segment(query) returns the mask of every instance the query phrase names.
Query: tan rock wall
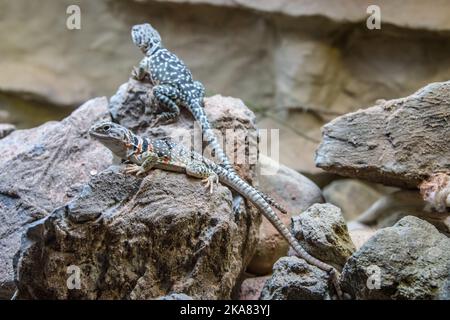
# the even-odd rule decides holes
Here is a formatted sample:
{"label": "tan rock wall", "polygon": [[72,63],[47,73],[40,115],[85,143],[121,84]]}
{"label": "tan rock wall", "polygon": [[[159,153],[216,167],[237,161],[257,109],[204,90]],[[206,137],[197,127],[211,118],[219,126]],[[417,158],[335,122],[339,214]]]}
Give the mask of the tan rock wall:
{"label": "tan rock wall", "polygon": [[[12,1],[0,0],[0,91],[12,92],[22,96],[29,96],[60,105],[78,105],[92,97],[102,95],[110,96],[128,76],[133,65],[137,64],[143,55],[132,45],[129,30],[133,24],[149,21],[160,31],[166,46],[182,58],[192,70],[195,78],[205,83],[208,95],[219,94],[238,97],[255,110],[266,108],[275,114],[283,124],[261,114],[259,127],[280,128],[281,149],[281,162],[295,169],[307,172],[315,172],[313,154],[320,136],[320,128],[330,117],[324,119],[295,111],[296,107],[320,108],[342,113],[371,105],[379,98],[389,99],[408,95],[430,82],[443,81],[450,79],[450,2],[446,1],[359,1],[351,0],[338,2],[303,0],[268,1],[242,0],[212,0],[78,1],[82,14],[82,29],[69,31],[65,28],[67,6],[73,2],[46,0],[35,2],[22,0]],[[368,3],[380,5],[382,12],[382,30],[369,30],[365,27],[366,11]],[[290,112],[277,112],[273,106],[293,106]],[[304,138],[298,132],[313,137],[312,141]]]}

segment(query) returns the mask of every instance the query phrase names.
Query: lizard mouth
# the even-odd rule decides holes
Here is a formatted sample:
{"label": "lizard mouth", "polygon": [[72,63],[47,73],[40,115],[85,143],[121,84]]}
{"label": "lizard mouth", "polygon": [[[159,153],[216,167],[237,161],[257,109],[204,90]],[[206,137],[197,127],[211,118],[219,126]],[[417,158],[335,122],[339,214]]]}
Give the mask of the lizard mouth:
{"label": "lizard mouth", "polygon": [[96,127],[95,125],[91,127],[88,132],[91,137],[95,138],[99,138],[99,139],[103,138],[104,139],[108,137],[108,134],[104,132],[99,132],[98,129],[99,129],[97,125]]}
{"label": "lizard mouth", "polygon": [[97,132],[91,129],[92,130],[88,130],[90,131],[88,132],[90,136],[95,138],[100,137],[104,137],[104,135]]}

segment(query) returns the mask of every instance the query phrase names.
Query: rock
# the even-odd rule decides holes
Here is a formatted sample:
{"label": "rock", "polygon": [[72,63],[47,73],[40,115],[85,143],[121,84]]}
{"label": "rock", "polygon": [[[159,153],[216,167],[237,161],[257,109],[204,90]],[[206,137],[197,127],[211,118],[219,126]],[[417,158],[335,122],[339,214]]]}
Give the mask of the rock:
{"label": "rock", "polygon": [[381,198],[377,201],[359,217],[356,221],[378,229],[392,226],[398,221],[404,217],[410,215],[415,216],[427,221],[432,224],[443,233],[450,234],[450,213],[440,213],[427,210],[427,205],[418,191],[401,190],[385,196]]}
{"label": "rock", "polygon": [[450,299],[450,239],[439,233],[437,229],[427,222],[415,217],[409,216],[403,218],[392,227],[381,229],[358,250],[352,256],[345,265],[341,278],[343,290],[347,292],[357,299]]}
{"label": "rock", "polygon": [[112,209],[122,203],[130,201],[130,198],[139,191],[141,180],[129,175],[121,174],[121,167],[110,167],[109,169],[99,173],[86,184],[82,188],[75,198],[66,205],[67,218],[73,222],[80,223],[96,219],[104,212]]}
{"label": "rock", "polygon": [[[200,180],[179,173],[156,170],[144,178],[124,175],[120,167],[112,166],[93,176],[79,191],[73,199],[51,213],[49,217],[38,221],[29,227],[15,262],[19,292],[18,298],[59,299],[153,299],[161,297],[174,298],[173,294],[183,294],[195,299],[227,299],[254,252],[261,217],[254,207],[245,208],[236,216],[231,209],[232,200],[231,191],[222,185],[211,195]],[[149,128],[153,106],[134,109],[140,102],[145,103],[146,90],[138,90],[150,85],[143,84],[140,88],[134,80],[121,87],[110,105],[111,113],[116,121],[138,128],[136,132],[153,137],[185,135],[180,143],[189,141],[195,131],[190,114],[184,111],[177,123]],[[232,130],[239,136],[255,130],[253,113],[238,99],[216,96],[205,100],[205,109],[220,128]],[[67,266],[77,266],[81,269],[82,283],[80,290],[72,290],[67,288]],[[238,164],[238,170],[246,170],[245,177],[250,181],[255,180],[254,165],[250,163]],[[243,150],[243,138],[236,143],[236,148]],[[232,118],[229,113],[230,109],[236,110]],[[96,143],[97,149],[107,149]],[[130,105],[129,115],[125,110]]]}
{"label": "rock", "polygon": [[346,221],[350,221],[355,219],[381,197],[383,193],[381,193],[370,186],[366,183],[357,180],[349,179],[342,179],[334,181],[329,185],[324,188],[323,193],[326,202],[330,203],[340,208]]}
{"label": "rock", "polygon": [[331,122],[324,127],[323,141],[317,151],[316,160],[316,165],[328,171],[347,176],[361,178],[389,185],[412,188],[416,187],[426,178],[436,172],[449,170],[450,164],[450,145],[445,143],[450,135],[450,128],[447,124],[450,92],[450,82],[443,82],[430,84],[410,96],[405,98],[382,102],[376,106],[340,117]]}
{"label": "rock", "polygon": [[[312,2],[307,0],[286,0],[281,2],[270,0],[157,0],[163,2],[185,3],[192,4],[208,4],[216,6],[228,6],[260,11],[266,13],[273,13],[285,15],[292,17],[300,17],[321,16],[336,22],[365,22],[367,18],[367,7],[372,3],[368,1],[349,0],[344,3],[336,3],[325,0],[317,0]],[[382,0],[377,2],[382,9],[383,15],[383,23],[392,24],[401,27],[435,30],[450,30],[450,24],[445,13],[450,7],[447,2],[439,2],[433,3],[434,7],[431,8],[419,0],[413,0],[403,5],[390,1]],[[401,10],[401,15],[395,14]],[[148,2],[153,0],[140,0]],[[427,12],[426,16],[423,12]]]}
{"label": "rock", "polygon": [[16,130],[16,127],[14,125],[5,123],[0,123],[0,139],[4,138],[12,132]]}
{"label": "rock", "polygon": [[262,276],[260,277],[254,277],[245,279],[242,283],[239,291],[237,299],[240,300],[259,300],[261,293],[262,290],[266,282],[270,277],[271,276]]}
{"label": "rock", "polygon": [[333,266],[339,270],[341,270],[347,260],[355,250],[355,246],[352,242],[340,209],[330,204],[315,204],[299,215],[292,218],[292,232],[305,249],[309,253],[320,260]]}
{"label": "rock", "polygon": [[267,130],[275,130],[279,132],[279,144],[278,142],[279,161],[287,166],[298,172],[311,174],[315,177],[325,172],[315,166],[314,158],[314,154],[321,137],[321,128],[323,124],[323,120],[317,118],[310,114],[302,112],[295,112],[295,110],[290,110],[288,114],[284,117],[272,115],[268,116],[260,115],[258,121],[258,126]]}
{"label": "rock", "polygon": [[[143,179],[128,176],[124,181],[123,173],[111,168],[98,175],[90,181],[90,196],[84,195],[73,200],[74,204],[55,211],[51,216],[36,223],[29,230],[17,262],[19,298],[74,299],[150,299],[174,293],[183,293],[195,299],[228,299],[236,279],[245,267],[243,263],[253,251],[257,239],[250,237],[256,233],[247,231],[258,227],[255,211],[251,216],[244,212],[242,217],[236,219],[231,209],[231,193],[226,187],[220,186],[211,196],[201,182],[184,175],[158,170]],[[71,213],[71,207],[89,208],[90,199],[111,198],[107,190],[116,188],[114,184],[123,185],[127,196],[119,196],[114,203],[101,203],[92,209],[103,212],[99,218],[83,223],[72,223],[67,217]],[[79,266],[83,275],[81,290],[69,290],[66,285],[67,276],[66,268],[71,265]],[[252,221],[249,226],[246,221]]]}
{"label": "rock", "polygon": [[322,270],[305,262],[304,260],[296,257],[283,257],[276,262],[273,270],[273,274],[269,280],[267,280],[261,293],[260,300],[331,300],[330,289],[328,282],[328,275]]}
{"label": "rock", "polygon": [[86,103],[61,122],[49,122],[39,127],[27,130],[17,130],[0,140],[0,207],[0,262],[0,298],[9,299],[14,291],[12,262],[13,256],[19,248],[21,236],[27,225],[50,214],[53,210],[63,205],[74,196],[82,184],[88,181],[93,172],[101,171],[111,164],[112,157],[109,151],[101,148],[88,137],[87,131],[92,124],[107,115],[107,102],[105,98],[97,98]]}
{"label": "rock", "polygon": [[349,234],[353,244],[355,245],[356,250],[358,250],[374,235],[377,230],[374,228],[356,222],[352,222],[348,224],[347,225],[349,233]]}
{"label": "rock", "polygon": [[[291,222],[291,217],[296,215],[315,203],[323,202],[323,200],[320,189],[309,179],[293,170],[261,154],[260,159],[260,173],[258,179],[259,185],[259,189],[270,196],[288,210],[288,214],[280,214],[278,215],[285,225],[289,226]],[[247,269],[251,273],[259,275],[265,275],[271,273],[273,265],[278,259],[287,254],[289,245],[267,219],[263,219],[260,229],[259,240],[255,253]]]}

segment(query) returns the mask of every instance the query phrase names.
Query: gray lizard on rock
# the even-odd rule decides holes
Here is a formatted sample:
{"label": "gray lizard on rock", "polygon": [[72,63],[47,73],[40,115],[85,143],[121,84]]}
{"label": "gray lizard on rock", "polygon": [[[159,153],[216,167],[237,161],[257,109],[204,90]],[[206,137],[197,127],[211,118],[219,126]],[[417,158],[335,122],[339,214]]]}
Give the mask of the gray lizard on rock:
{"label": "gray lizard on rock", "polygon": [[[159,114],[154,124],[161,121],[166,122],[175,120],[179,116],[180,112],[179,105],[187,108],[201,127],[203,135],[210,146],[218,158],[219,164],[229,171],[237,175],[234,168],[218,142],[218,140],[212,129],[204,110],[203,100],[205,92],[204,86],[198,81],[194,81],[191,71],[187,67],[182,60],[178,58],[175,54],[163,47],[160,35],[149,23],[132,26],[131,32],[133,43],[146,55],[141,61],[138,68],[133,69],[133,77],[137,80],[143,80],[148,74],[153,85],[153,95],[160,105],[165,111]],[[286,210],[278,203],[266,195],[260,194],[265,200],[285,214]],[[238,196],[233,200],[233,208],[236,213],[238,211],[242,198]]]}
{"label": "gray lizard on rock", "polygon": [[153,168],[184,173],[190,176],[203,179],[212,194],[214,185],[220,182],[228,186],[253,203],[289,243],[300,257],[309,263],[329,273],[339,298],[343,296],[339,285],[339,273],[335,268],[315,258],[305,251],[276,214],[258,190],[251,186],[234,173],[205,158],[198,153],[189,150],[180,144],[176,144],[169,139],[153,139],[138,136],[122,126],[111,122],[100,122],[92,126],[89,132],[91,136],[99,141],[119,157],[129,162],[125,168],[125,172],[130,174],[143,175],[147,173]]}

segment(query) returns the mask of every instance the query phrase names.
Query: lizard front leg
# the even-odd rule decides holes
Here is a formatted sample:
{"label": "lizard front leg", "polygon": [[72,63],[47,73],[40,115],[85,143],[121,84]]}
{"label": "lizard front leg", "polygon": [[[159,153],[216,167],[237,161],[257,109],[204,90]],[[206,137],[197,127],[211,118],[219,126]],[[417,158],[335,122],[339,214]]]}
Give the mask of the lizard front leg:
{"label": "lizard front leg", "polygon": [[134,164],[127,164],[125,167],[125,173],[130,174],[134,174],[139,177],[140,176],[150,171],[157,162],[157,158],[153,156],[148,156],[145,160],[141,165]]}
{"label": "lizard front leg", "polygon": [[157,118],[153,124],[153,126],[162,121],[162,122],[167,123],[175,120],[180,114],[180,110],[176,102],[180,96],[179,90],[175,88],[168,85],[158,85],[153,88],[153,94],[160,106],[166,110],[158,115]]}
{"label": "lizard front leg", "polygon": [[210,193],[212,194],[214,190],[214,184],[218,184],[219,182],[219,178],[217,174],[213,171],[208,168],[201,163],[194,162],[187,165],[186,166],[186,171],[187,175],[192,176],[196,178],[203,178],[202,180],[205,184],[206,188],[209,188]]}

